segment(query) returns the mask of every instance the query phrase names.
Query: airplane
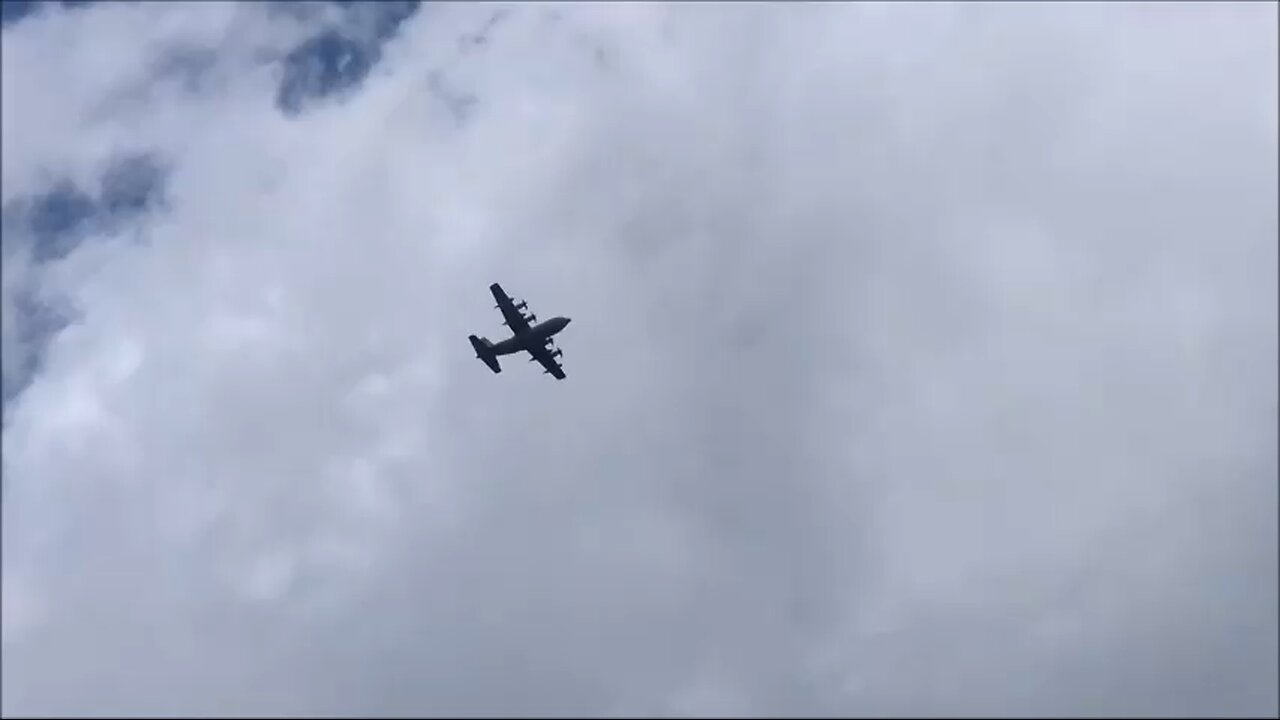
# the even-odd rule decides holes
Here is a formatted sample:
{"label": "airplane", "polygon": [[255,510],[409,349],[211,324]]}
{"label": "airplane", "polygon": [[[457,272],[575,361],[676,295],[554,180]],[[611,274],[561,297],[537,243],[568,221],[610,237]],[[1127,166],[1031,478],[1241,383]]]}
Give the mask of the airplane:
{"label": "airplane", "polygon": [[538,361],[544,368],[544,374],[550,374],[558,380],[565,379],[565,373],[556,358],[562,356],[562,351],[554,346],[553,336],[562,331],[570,322],[570,318],[559,316],[531,326],[538,319],[531,311],[527,317],[520,311],[527,309],[527,302],[523,300],[516,304],[497,282],[489,288],[504,318],[504,323],[513,332],[512,336],[497,343],[472,334],[469,339],[478,357],[495,373],[502,372],[497,357],[527,351],[531,356],[529,362]]}

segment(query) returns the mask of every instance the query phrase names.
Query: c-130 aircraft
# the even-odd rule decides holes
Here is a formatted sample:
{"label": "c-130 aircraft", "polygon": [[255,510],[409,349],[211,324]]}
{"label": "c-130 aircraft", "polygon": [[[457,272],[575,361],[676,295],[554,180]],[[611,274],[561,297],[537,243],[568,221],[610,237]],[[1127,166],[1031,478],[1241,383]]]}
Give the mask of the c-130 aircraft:
{"label": "c-130 aircraft", "polygon": [[536,325],[530,325],[538,318],[531,312],[526,316],[520,311],[527,308],[527,302],[523,300],[516,304],[497,282],[489,287],[497,303],[494,307],[501,310],[504,317],[503,325],[509,326],[513,336],[495,344],[486,338],[470,335],[469,339],[478,357],[495,373],[502,372],[497,357],[527,351],[531,354],[530,362],[537,361],[544,367],[544,374],[549,374],[561,381],[567,376],[555,358],[562,356],[562,351],[554,346],[553,336],[562,331],[570,322],[569,317],[557,316]]}

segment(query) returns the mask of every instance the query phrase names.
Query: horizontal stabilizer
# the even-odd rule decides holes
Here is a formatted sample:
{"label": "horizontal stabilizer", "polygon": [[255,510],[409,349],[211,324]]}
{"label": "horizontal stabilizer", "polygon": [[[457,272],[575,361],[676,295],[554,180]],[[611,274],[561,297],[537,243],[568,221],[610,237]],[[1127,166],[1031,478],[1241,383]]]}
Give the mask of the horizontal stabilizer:
{"label": "horizontal stabilizer", "polygon": [[501,368],[494,352],[488,340],[474,335],[470,335],[469,339],[476,353],[477,358],[482,360],[494,373],[501,373]]}

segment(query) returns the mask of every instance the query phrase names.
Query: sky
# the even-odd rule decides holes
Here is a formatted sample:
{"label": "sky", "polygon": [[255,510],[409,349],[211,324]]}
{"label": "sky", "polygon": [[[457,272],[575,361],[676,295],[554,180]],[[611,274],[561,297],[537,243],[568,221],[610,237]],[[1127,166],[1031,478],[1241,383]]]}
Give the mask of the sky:
{"label": "sky", "polygon": [[[712,4],[6,3],[2,36],[3,710],[6,715],[136,715],[999,716],[1274,716],[1280,709],[1277,652],[1277,4]],[[514,355],[496,376],[475,358],[466,335],[504,336],[487,287],[495,281],[543,318],[566,315],[562,383]]]}

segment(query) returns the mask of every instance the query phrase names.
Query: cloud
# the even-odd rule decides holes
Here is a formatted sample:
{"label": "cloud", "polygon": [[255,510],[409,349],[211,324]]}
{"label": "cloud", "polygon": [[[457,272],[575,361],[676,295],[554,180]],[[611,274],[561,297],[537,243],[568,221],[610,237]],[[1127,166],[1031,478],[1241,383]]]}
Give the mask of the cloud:
{"label": "cloud", "polygon": [[[205,4],[50,7],[4,26],[4,712],[15,714],[978,714],[1256,714],[1276,712],[1276,55],[1274,6],[1155,7],[434,5],[387,19],[368,6]],[[465,335],[501,333],[485,287],[497,280],[539,314],[574,317],[561,342],[568,379],[556,383],[513,356],[497,377],[472,357]],[[308,56],[328,44],[359,54],[361,72],[343,76],[335,55]]]}

